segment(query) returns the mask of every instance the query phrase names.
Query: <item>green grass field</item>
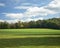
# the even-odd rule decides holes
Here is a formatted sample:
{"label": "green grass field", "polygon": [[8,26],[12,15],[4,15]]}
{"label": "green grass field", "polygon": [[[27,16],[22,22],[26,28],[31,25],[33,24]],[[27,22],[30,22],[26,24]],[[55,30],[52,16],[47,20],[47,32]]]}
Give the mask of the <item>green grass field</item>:
{"label": "green grass field", "polygon": [[50,29],[0,29],[0,48],[60,48],[60,30]]}

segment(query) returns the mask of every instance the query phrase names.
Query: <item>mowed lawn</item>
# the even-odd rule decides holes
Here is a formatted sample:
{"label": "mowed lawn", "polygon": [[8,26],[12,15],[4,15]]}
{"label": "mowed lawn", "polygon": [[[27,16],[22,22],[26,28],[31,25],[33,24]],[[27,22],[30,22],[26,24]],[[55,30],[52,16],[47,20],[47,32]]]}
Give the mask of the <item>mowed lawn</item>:
{"label": "mowed lawn", "polygon": [[0,48],[60,48],[60,30],[50,29],[0,29]]}
{"label": "mowed lawn", "polygon": [[29,35],[33,34],[37,35],[46,34],[60,34],[60,30],[50,29],[0,29],[0,34],[21,34],[19,35],[24,34],[31,34]]}

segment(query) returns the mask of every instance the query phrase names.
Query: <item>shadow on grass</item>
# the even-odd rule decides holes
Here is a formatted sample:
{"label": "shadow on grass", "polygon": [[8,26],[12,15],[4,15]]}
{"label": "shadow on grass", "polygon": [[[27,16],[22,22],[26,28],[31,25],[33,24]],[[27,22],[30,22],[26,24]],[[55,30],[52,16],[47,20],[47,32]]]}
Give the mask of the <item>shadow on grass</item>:
{"label": "shadow on grass", "polygon": [[0,46],[1,48],[4,47],[10,47],[23,46],[39,46],[43,45],[52,46],[60,46],[60,37],[34,37],[30,38],[19,38],[7,39],[0,39]]}

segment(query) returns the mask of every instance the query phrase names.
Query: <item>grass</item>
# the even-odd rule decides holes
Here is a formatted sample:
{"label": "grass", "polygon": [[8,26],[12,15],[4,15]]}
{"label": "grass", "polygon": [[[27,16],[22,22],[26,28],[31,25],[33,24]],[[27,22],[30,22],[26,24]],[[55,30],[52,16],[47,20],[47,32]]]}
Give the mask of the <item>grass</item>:
{"label": "grass", "polygon": [[37,37],[30,37],[28,38],[16,38],[4,39],[0,39],[0,48],[8,48],[6,47],[11,48],[60,48],[60,37],[41,37],[43,38]]}
{"label": "grass", "polygon": [[60,30],[48,29],[0,29],[0,48],[60,48]]}
{"label": "grass", "polygon": [[0,34],[17,34],[15,35],[19,34],[19,35],[23,34],[27,34],[30,35],[28,34],[32,35],[30,34],[38,35],[45,34],[43,35],[48,34],[60,34],[60,30],[48,29],[0,29]]}

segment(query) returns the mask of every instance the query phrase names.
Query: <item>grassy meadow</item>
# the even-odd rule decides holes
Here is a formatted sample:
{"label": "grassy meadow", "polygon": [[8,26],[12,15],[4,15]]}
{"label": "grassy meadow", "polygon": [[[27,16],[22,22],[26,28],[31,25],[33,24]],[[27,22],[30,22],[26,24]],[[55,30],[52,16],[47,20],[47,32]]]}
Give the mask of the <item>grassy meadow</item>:
{"label": "grassy meadow", "polygon": [[0,48],[60,48],[60,30],[50,29],[0,29]]}

